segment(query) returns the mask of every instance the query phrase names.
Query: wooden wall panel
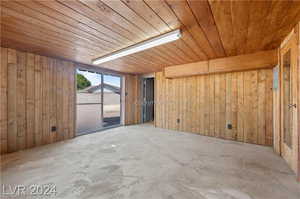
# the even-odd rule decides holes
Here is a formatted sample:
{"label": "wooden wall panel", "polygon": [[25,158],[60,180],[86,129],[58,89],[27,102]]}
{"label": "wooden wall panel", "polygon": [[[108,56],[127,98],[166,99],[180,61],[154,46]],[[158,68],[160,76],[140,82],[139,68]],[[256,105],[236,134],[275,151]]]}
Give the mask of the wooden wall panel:
{"label": "wooden wall panel", "polygon": [[237,105],[237,140],[242,142],[244,139],[244,123],[245,113],[244,108],[245,110],[244,101],[244,72],[238,72],[237,75],[237,82],[238,86],[237,91],[238,98]]}
{"label": "wooden wall panel", "polygon": [[65,140],[67,137],[68,139],[69,129],[68,127],[69,123],[69,114],[68,109],[69,111],[68,94],[68,83],[69,85],[68,78],[68,66],[66,62],[63,62],[64,67],[63,68],[63,96],[62,94],[63,100],[63,112],[62,119],[63,123],[61,127],[61,128],[63,132],[63,138],[61,139]]}
{"label": "wooden wall panel", "polygon": [[223,58],[213,59],[207,61],[193,62],[193,63],[170,66],[164,68],[166,78],[176,78],[192,76],[197,75],[202,75],[218,73],[239,72],[251,70],[267,69],[272,68],[278,63],[277,54],[277,50],[270,50],[268,51],[262,51],[254,53],[241,55],[237,56],[232,56]]}
{"label": "wooden wall panel", "polygon": [[[281,130],[281,120],[280,97],[280,85],[278,81],[278,88],[276,89],[274,89],[273,96],[273,134],[274,138],[273,145],[274,150],[279,156],[281,153],[281,146],[280,148],[281,136],[280,134]],[[277,76],[278,80],[279,81],[280,81],[279,74],[279,65],[272,70],[274,70],[274,74]],[[280,50],[279,52],[279,57],[278,55],[279,63],[281,63],[280,56]]]}
{"label": "wooden wall panel", "polygon": [[[244,74],[244,108],[245,112],[244,123],[244,141],[248,143],[256,143],[257,141],[257,129],[258,127],[257,123],[258,119],[257,120],[258,114],[257,106],[258,100],[258,96],[259,94],[257,88],[257,82],[258,78],[257,71],[251,71],[249,72]],[[259,113],[263,115],[263,112]],[[255,124],[257,125],[252,125]]]}
{"label": "wooden wall panel", "polygon": [[25,140],[26,132],[25,124],[26,122],[26,109],[25,105],[26,95],[26,86],[25,82],[26,76],[26,53],[17,51],[17,74],[17,78],[16,93],[13,93],[16,95],[17,99],[17,119],[17,148],[22,150],[26,148],[26,138]]}
{"label": "wooden wall panel", "polygon": [[26,140],[27,146],[30,148],[34,146],[34,125],[35,120],[34,116],[35,110],[34,111],[35,105],[35,58],[34,54],[29,54],[28,52],[27,56],[26,65],[27,69],[26,72],[26,129],[27,133]]}
{"label": "wooden wall panel", "polygon": [[41,63],[41,57],[37,55],[35,57],[35,78],[34,82],[35,92],[35,105],[34,110],[35,108],[34,115],[35,113],[34,135],[34,144],[37,146],[41,145],[41,141],[42,135],[41,137],[42,131],[42,116],[41,112],[42,108],[42,81],[41,76],[42,72]]}
{"label": "wooden wall panel", "polygon": [[48,118],[49,113],[48,104],[49,98],[48,89],[49,85],[48,74],[48,61],[46,57],[41,57],[42,59],[42,90],[41,88],[42,94],[42,144],[47,144],[48,140],[47,138],[50,137],[50,134],[48,130],[49,124],[49,116]]}
{"label": "wooden wall panel", "polygon": [[[75,95],[76,90],[75,89],[75,85],[74,85],[76,81],[75,76],[75,71],[73,67],[73,64],[69,62],[69,71],[68,75],[69,79],[69,101],[69,133],[68,137],[75,137],[75,120],[76,116],[75,109],[75,102],[76,104],[75,97],[76,93]],[[53,117],[56,123],[57,121],[56,119],[57,113],[55,110],[53,114]],[[53,104],[55,105],[56,104],[56,100],[55,96],[52,97],[54,97],[53,101],[54,100]],[[54,80],[53,80],[55,83],[56,79],[55,81],[56,76],[53,76]],[[57,86],[54,84],[55,85],[53,89],[55,90]],[[56,67],[55,69],[54,67],[54,75],[55,73]]]}
{"label": "wooden wall panel", "polygon": [[[156,117],[155,123],[156,127],[171,129],[190,132],[226,139],[256,144],[272,146],[273,142],[273,130],[272,126],[273,120],[273,114],[272,110],[273,104],[273,94],[272,89],[273,73],[272,69],[261,69],[242,72],[237,72],[196,76],[171,79],[167,79],[162,71],[155,74],[156,93],[155,97],[156,105],[155,113]],[[231,123],[231,129],[227,127]]]}
{"label": "wooden wall panel", "polygon": [[124,124],[127,125],[137,124],[141,122],[141,97],[140,89],[141,91],[140,84],[140,79],[138,75],[126,75],[124,76],[125,80],[125,103],[123,100],[123,106],[125,106],[125,115]]}
{"label": "wooden wall panel", "polygon": [[7,142],[8,138],[7,131],[8,126],[7,125],[7,113],[8,109],[7,104],[7,86],[8,62],[7,64],[8,56],[8,50],[4,48],[1,48],[1,58],[0,77],[0,124],[0,130],[1,148],[0,146],[1,153],[6,153],[7,151]]}
{"label": "wooden wall panel", "polygon": [[[50,116],[49,118],[50,126],[57,126],[56,113],[56,97],[55,93],[56,89],[56,78],[55,71],[56,73],[55,60],[53,59],[49,59],[50,63],[49,64],[50,68],[49,75],[50,73],[49,81],[50,85],[49,90],[50,88],[50,94],[49,98],[50,102],[50,107],[54,107],[52,108],[50,108],[50,113],[49,111]],[[56,139],[56,133],[50,133],[50,142],[54,142]],[[74,85],[72,86],[72,82],[71,85],[73,88],[74,86]],[[72,121],[71,119],[70,121]]]}
{"label": "wooden wall panel", "polygon": [[298,88],[298,107],[297,105],[298,109],[298,167],[297,178],[299,183],[300,181],[300,107],[299,109],[300,103],[300,23],[298,23],[297,27],[297,31],[298,51],[298,74],[297,79],[298,77],[298,84],[297,82]]}
{"label": "wooden wall panel", "polygon": [[7,131],[8,137],[7,139],[8,143],[8,152],[14,151],[18,150],[17,145],[17,139],[18,135],[17,128],[17,95],[16,97],[17,89],[17,53],[16,51],[12,49],[8,49],[8,57],[7,64],[8,62],[7,81],[7,107],[8,111],[7,115],[8,119],[8,127]]}
{"label": "wooden wall panel", "polygon": [[[74,75],[75,69],[73,63],[54,59],[37,55],[14,50],[14,49],[1,48],[1,114],[1,154],[8,152],[12,152],[58,141],[74,137],[74,108],[75,82]],[[56,127],[56,131],[51,130],[54,125]]]}
{"label": "wooden wall panel", "polygon": [[[62,129],[63,123],[63,90],[61,87],[57,86],[56,89],[57,94],[56,96],[56,100],[57,104],[56,104],[57,122],[57,126],[58,126],[57,130],[63,132],[63,127]],[[57,85],[63,85],[63,69],[64,68],[61,67],[57,68]],[[57,140],[63,140],[63,133],[59,133],[61,134],[57,134],[56,137]],[[61,64],[63,63],[59,60],[58,59],[57,64]]]}
{"label": "wooden wall panel", "polygon": [[[274,137],[273,129],[273,103],[266,103],[265,106],[265,120],[266,135],[265,139],[266,145],[273,145],[273,135]],[[273,90],[273,71],[269,70],[265,70],[266,72],[266,79],[265,94],[266,102],[274,102],[273,95],[274,91]]]}

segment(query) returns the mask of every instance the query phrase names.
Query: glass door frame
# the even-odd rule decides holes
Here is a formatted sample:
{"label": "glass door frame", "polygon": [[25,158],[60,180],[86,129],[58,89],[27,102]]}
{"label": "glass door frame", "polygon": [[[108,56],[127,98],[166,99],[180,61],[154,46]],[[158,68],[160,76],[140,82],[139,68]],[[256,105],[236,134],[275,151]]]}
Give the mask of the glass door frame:
{"label": "glass door frame", "polygon": [[[125,78],[121,75],[112,73],[102,72],[101,84],[104,85],[104,75],[108,75],[120,78],[120,111],[120,123],[118,124],[105,127],[102,128],[103,130],[111,128],[119,127],[124,125],[122,121],[123,121],[123,112],[122,114],[123,106],[122,100],[123,92],[123,78]],[[102,95],[101,93],[102,99],[102,114],[102,121],[103,123],[104,115],[104,110],[103,112],[104,106],[104,90],[102,85]]]}
{"label": "glass door frame", "polygon": [[[280,95],[281,117],[280,115],[281,120],[280,122],[281,126],[280,131],[281,129],[280,136],[280,145],[281,155],[296,174],[297,174],[297,166],[299,159],[298,154],[298,147],[299,143],[298,136],[298,127],[297,120],[299,116],[297,113],[297,81],[296,77],[298,64],[297,59],[298,51],[296,39],[296,35],[294,31],[292,31],[285,41],[280,47]],[[290,104],[284,103],[284,99],[285,83],[283,75],[284,71],[284,57],[290,50],[290,83],[289,81],[290,87]],[[286,118],[285,111],[284,106],[288,106],[288,111],[291,127],[290,125],[291,141],[291,147],[285,141],[285,116]]]}
{"label": "glass door frame", "polygon": [[[77,133],[77,129],[76,127],[75,129],[75,137],[79,136],[93,133],[102,131],[108,129],[117,127],[122,126],[124,125],[122,121],[123,121],[123,112],[122,114],[123,108],[123,98],[122,100],[123,92],[123,78],[124,78],[122,74],[120,74],[112,72],[108,72],[100,68],[99,69],[88,66],[78,65],[75,68],[75,91],[76,89],[75,98],[75,111],[74,109],[75,115],[75,128],[76,126],[77,124],[77,70],[86,71],[99,74],[100,76],[101,74],[101,86],[104,82],[104,75],[108,75],[118,77],[120,78],[120,123],[115,125],[104,127],[103,127],[100,129],[90,131],[80,134]],[[101,120],[103,124],[104,113],[103,109],[104,105],[104,102],[103,87],[102,85],[101,88]]]}

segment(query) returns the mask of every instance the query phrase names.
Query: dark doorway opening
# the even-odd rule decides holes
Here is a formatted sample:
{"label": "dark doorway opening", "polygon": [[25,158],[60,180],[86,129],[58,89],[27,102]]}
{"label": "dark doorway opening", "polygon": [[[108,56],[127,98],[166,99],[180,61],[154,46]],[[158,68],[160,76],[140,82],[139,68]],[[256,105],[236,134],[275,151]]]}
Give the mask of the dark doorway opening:
{"label": "dark doorway opening", "polygon": [[143,82],[143,110],[142,115],[143,123],[150,122],[154,121],[154,78],[144,78],[142,84]]}

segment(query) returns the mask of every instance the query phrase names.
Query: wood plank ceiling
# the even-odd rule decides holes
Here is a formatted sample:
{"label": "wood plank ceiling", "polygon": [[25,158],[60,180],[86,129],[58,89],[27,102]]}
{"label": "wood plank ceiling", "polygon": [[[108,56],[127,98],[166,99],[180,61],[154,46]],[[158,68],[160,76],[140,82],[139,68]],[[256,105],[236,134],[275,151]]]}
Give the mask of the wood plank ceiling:
{"label": "wood plank ceiling", "polygon": [[222,57],[231,56],[265,50],[273,49],[279,46],[280,42],[300,19],[300,1],[260,1],[250,0],[246,1],[180,0],[51,0],[44,1],[36,0],[16,1],[12,0],[2,0],[1,5],[1,46],[19,49],[50,56],[58,57],[82,63],[90,64],[92,58],[107,54],[180,27],[183,33],[182,38],[174,42],[99,65],[117,71],[132,73],[144,73],[160,71],[163,67]]}

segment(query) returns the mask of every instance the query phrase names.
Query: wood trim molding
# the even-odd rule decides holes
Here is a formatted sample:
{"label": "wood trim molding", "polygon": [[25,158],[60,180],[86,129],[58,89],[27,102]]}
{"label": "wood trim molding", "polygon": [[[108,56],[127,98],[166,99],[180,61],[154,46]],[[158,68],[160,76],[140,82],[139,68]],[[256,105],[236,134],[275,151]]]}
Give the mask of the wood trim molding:
{"label": "wood trim molding", "polygon": [[284,39],[281,43],[280,46],[280,48],[283,48],[293,35],[295,32],[295,28],[293,28],[290,32]]}
{"label": "wood trim molding", "polygon": [[100,72],[105,74],[114,75],[121,75],[119,76],[128,74],[130,73],[124,73],[112,70],[111,70],[104,68],[94,65],[82,64],[83,63],[73,62],[76,68],[80,68],[89,70],[94,71]]}
{"label": "wood trim molding", "polygon": [[173,78],[186,76],[201,75],[209,73],[209,68],[208,61],[203,61],[199,62],[196,62],[187,64],[179,65],[168,67],[165,68],[165,76],[168,78]]}
{"label": "wood trim molding", "polygon": [[165,76],[168,78],[172,78],[190,76],[207,74],[220,73],[233,72],[251,70],[261,69],[268,68],[273,68],[278,62],[277,54],[277,50],[272,50],[268,51],[263,51],[255,53],[243,55],[214,59],[206,61],[194,62],[194,63],[172,66],[164,68]]}
{"label": "wood trim molding", "polygon": [[298,116],[297,114],[298,120],[298,164],[297,179],[299,183],[300,181],[300,106],[299,108],[300,104],[300,22],[299,22],[296,27],[297,40],[298,54],[297,60],[298,70],[298,84],[297,82],[298,90],[298,102],[297,106],[298,110]]}
{"label": "wood trim molding", "polygon": [[211,60],[209,62],[209,72],[212,73],[232,72],[249,70],[267,68],[273,68],[277,63],[277,53],[276,49],[271,51],[264,51],[256,53],[244,55],[230,57]]}

